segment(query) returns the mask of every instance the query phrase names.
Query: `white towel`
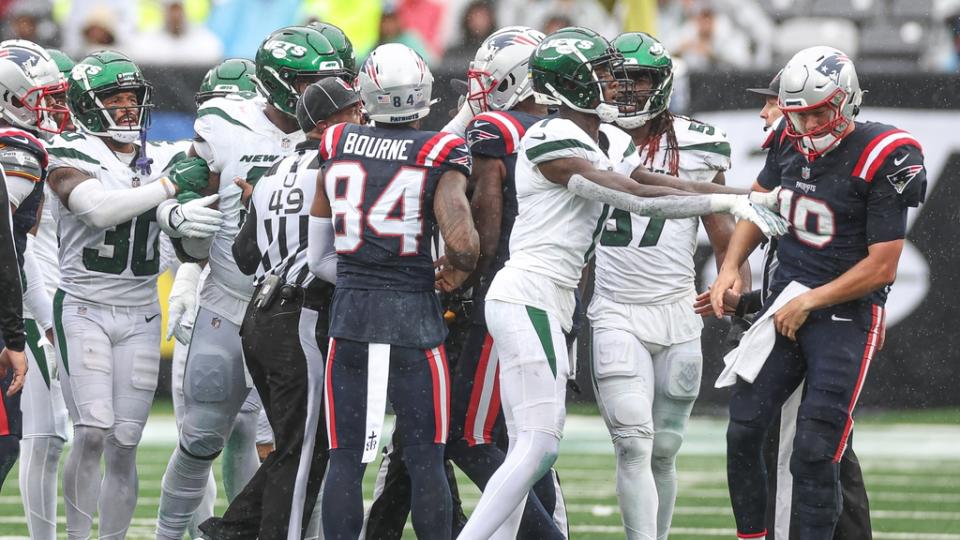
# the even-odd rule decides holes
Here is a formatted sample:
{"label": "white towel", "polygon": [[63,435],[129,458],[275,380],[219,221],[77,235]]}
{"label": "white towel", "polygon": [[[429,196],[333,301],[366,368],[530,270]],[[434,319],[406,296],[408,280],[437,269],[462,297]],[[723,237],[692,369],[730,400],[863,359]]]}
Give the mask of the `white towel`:
{"label": "white towel", "polygon": [[762,368],[774,346],[776,338],[776,331],[773,316],[778,310],[791,300],[810,289],[795,281],[788,284],[776,299],[772,306],[760,316],[743,336],[738,347],[729,352],[724,358],[725,367],[715,383],[716,389],[735,385],[738,376],[751,384]]}

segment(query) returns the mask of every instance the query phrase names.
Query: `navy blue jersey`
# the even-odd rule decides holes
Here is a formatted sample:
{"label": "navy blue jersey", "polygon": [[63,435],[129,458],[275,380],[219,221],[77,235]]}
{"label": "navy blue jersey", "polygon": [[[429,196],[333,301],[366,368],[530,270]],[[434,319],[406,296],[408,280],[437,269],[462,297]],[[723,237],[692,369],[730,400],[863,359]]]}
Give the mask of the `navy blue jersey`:
{"label": "navy blue jersey", "polygon": [[[926,179],[922,150],[918,141],[908,133],[888,125],[871,122],[857,122],[855,129],[830,152],[809,162],[784,134],[784,124],[777,129],[770,141],[766,163],[758,178],[759,184],[768,190],[780,186],[780,212],[792,225],[790,233],[781,238],[777,246],[777,267],[772,277],[771,290],[778,293],[792,280],[813,288],[832,281],[866,257],[871,244],[903,239],[906,233],[907,208],[918,206],[925,197]],[[888,287],[869,294],[864,300],[884,305]]]}
{"label": "navy blue jersey", "polygon": [[320,149],[323,166],[324,187],[331,206],[338,255],[337,286],[332,310],[331,336],[363,341],[423,348],[435,347],[444,339],[446,331],[434,287],[434,273],[432,247],[437,225],[433,210],[434,193],[442,175],[450,169],[469,176],[471,168],[471,156],[463,139],[450,133],[339,124],[326,129]]}
{"label": "navy blue jersey", "polygon": [[479,322],[483,322],[483,306],[482,301],[493,278],[509,258],[509,246],[510,234],[518,212],[518,207],[514,174],[516,166],[517,152],[522,138],[528,128],[537,122],[541,121],[544,117],[514,111],[486,112],[476,116],[468,125],[466,131],[466,137],[472,155],[501,159],[507,172],[502,185],[502,205],[501,230],[496,254],[488,270],[482,275],[478,286],[474,288],[474,319]]}
{"label": "navy blue jersey", "polygon": [[24,131],[14,128],[0,128],[0,161],[8,177],[19,177],[35,183],[33,191],[21,202],[12,218],[13,224],[14,240],[21,269],[23,264],[23,253],[26,247],[28,233],[35,226],[43,196],[43,181],[46,175],[48,160],[48,155],[42,143],[34,136]]}

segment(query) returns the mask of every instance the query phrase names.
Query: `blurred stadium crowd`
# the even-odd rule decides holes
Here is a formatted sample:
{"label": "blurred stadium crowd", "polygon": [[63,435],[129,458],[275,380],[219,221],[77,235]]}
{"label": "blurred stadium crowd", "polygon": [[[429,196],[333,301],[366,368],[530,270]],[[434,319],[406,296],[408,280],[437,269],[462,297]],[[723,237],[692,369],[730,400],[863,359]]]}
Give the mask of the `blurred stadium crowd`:
{"label": "blurred stadium crowd", "polygon": [[610,39],[623,31],[644,31],[657,36],[689,71],[763,69],[781,66],[798,48],[829,43],[856,58],[861,72],[956,72],[960,66],[960,0],[350,0],[72,0],[0,0],[1,39],[21,38],[60,49],[79,59],[91,51],[106,48],[122,51],[142,65],[211,65],[227,57],[252,57],[261,36],[278,27],[320,20],[336,24],[353,38],[359,59],[381,42],[401,42],[420,52],[434,67],[465,66],[485,37],[498,27],[517,24],[539,28],[548,33],[573,23],[595,29]]}

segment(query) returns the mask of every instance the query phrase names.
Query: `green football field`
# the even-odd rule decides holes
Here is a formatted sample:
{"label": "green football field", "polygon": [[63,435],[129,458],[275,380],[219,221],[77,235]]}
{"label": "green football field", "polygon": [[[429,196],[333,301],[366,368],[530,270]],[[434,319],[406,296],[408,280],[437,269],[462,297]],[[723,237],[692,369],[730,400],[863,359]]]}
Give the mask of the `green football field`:
{"label": "green football field", "polygon": [[[857,425],[855,445],[862,463],[869,494],[876,539],[931,540],[960,540],[960,423],[957,410],[919,414],[902,413],[866,416]],[[623,538],[616,498],[613,450],[598,416],[579,414],[568,417],[566,433],[558,465],[568,509],[571,537],[578,539]],[[723,453],[725,420],[699,416],[692,421],[679,462],[679,496],[671,539],[733,538],[733,524],[727,492]],[[175,442],[172,417],[161,407],[150,420],[139,455],[140,500],[128,538],[152,538],[163,470]],[[0,538],[24,537],[28,535],[14,470],[0,494]],[[461,492],[468,513],[480,495],[465,478],[461,478]],[[366,496],[370,498],[374,470],[370,468],[366,477]],[[60,503],[60,533],[65,527]],[[225,500],[218,501],[218,511],[224,507]],[[408,524],[408,538],[415,537]]]}

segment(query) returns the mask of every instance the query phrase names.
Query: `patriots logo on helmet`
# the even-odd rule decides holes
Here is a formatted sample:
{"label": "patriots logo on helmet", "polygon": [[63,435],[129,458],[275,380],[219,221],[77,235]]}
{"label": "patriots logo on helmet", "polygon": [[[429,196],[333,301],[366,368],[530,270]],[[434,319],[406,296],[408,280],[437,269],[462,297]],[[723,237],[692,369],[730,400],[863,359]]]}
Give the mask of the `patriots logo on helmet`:
{"label": "patriots logo on helmet", "polygon": [[851,63],[849,57],[842,53],[838,52],[824,58],[821,63],[814,69],[825,76],[829,77],[836,80],[844,66]]}
{"label": "patriots logo on helmet", "polygon": [[923,167],[922,165],[910,165],[900,169],[893,173],[887,176],[887,178],[898,194],[903,194],[906,188],[915,177],[922,171]]}
{"label": "patriots logo on helmet", "polygon": [[494,51],[502,49],[511,45],[530,45],[535,46],[539,43],[534,39],[520,32],[504,32],[503,34],[494,36],[492,38],[487,44],[490,49]]}

